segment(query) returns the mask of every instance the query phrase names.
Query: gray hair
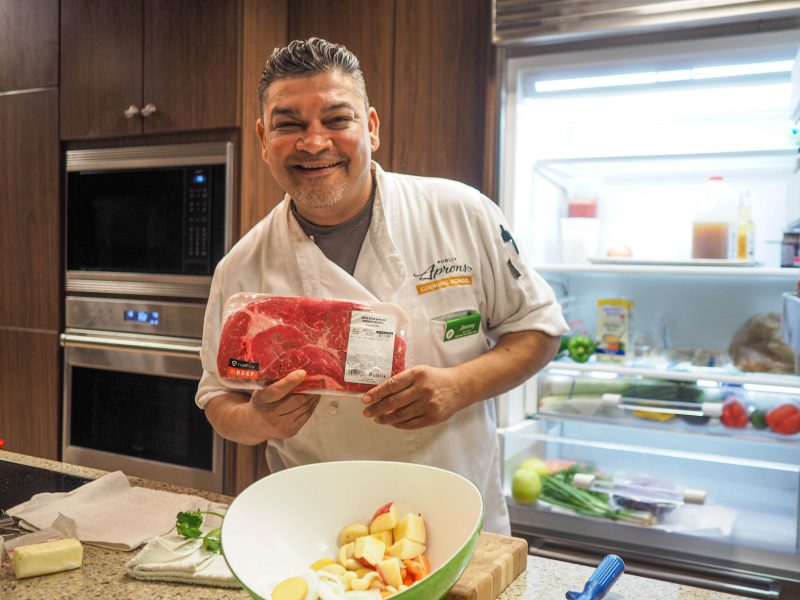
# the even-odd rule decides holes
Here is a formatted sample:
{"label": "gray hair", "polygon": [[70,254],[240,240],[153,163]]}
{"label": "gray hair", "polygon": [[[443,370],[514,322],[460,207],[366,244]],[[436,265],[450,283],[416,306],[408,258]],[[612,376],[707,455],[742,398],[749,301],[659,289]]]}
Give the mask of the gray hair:
{"label": "gray hair", "polygon": [[369,105],[364,78],[357,57],[343,45],[332,43],[320,38],[312,37],[307,40],[294,40],[285,47],[275,48],[267,60],[258,84],[259,104],[263,111],[268,87],[276,80],[309,76],[325,72],[342,72],[350,77],[363,97],[367,109]]}

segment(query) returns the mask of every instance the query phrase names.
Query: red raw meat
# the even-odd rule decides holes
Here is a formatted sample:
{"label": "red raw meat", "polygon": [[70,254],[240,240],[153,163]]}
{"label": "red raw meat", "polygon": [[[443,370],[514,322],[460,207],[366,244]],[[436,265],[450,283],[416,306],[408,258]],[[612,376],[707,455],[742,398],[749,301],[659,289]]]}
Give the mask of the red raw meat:
{"label": "red raw meat", "polygon": [[[355,311],[374,312],[369,306],[345,301],[305,297],[282,297],[276,296],[253,301],[227,318],[221,334],[217,362],[219,375],[233,379],[255,380],[259,383],[268,384],[284,377],[300,367],[308,372],[306,378],[295,390],[328,389],[358,392],[369,390],[372,385],[344,382],[344,371],[351,313]],[[392,365],[392,376],[405,369],[406,344],[404,339],[396,335]],[[229,369],[230,359],[258,364],[258,374],[242,375]]]}

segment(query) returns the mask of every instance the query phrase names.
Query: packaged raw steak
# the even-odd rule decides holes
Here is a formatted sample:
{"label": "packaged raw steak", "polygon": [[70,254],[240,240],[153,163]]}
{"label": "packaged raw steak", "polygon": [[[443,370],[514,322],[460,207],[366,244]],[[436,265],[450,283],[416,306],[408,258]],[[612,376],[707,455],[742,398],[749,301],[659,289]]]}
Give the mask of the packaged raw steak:
{"label": "packaged raw steak", "polygon": [[402,309],[391,303],[366,303],[310,297],[280,296],[250,293],[237,293],[226,302],[224,325],[220,336],[217,360],[218,373],[226,385],[242,389],[256,389],[280,379],[297,369],[306,370],[307,378],[293,391],[298,392],[356,396],[405,369],[407,319]]}

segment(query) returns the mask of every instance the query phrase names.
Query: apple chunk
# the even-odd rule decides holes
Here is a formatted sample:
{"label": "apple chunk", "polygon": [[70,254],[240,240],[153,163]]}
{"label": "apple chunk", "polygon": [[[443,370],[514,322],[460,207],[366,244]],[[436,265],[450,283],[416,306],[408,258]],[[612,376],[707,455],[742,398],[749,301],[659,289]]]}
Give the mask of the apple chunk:
{"label": "apple chunk", "polygon": [[378,573],[386,585],[392,586],[395,588],[399,588],[403,583],[401,571],[402,564],[398,558],[389,558],[378,563],[376,569]]}
{"label": "apple chunk", "polygon": [[381,531],[393,530],[398,525],[398,512],[394,502],[390,502],[377,510],[372,518],[369,529],[370,535]]}
{"label": "apple chunk", "polygon": [[426,552],[426,547],[422,544],[410,540],[406,538],[403,538],[396,542],[386,551],[389,556],[401,559],[413,559]]}
{"label": "apple chunk", "polygon": [[418,514],[412,513],[408,513],[399,521],[393,532],[394,542],[404,538],[420,544],[425,544],[427,540],[426,526],[423,518]]}
{"label": "apple chunk", "polygon": [[364,565],[370,567],[375,568],[378,563],[383,560],[386,547],[383,542],[371,536],[365,536],[359,538],[354,542],[353,557]]}
{"label": "apple chunk", "polygon": [[369,534],[369,530],[367,526],[360,523],[352,523],[342,528],[337,539],[338,545],[342,546],[354,541],[358,538]]}
{"label": "apple chunk", "polygon": [[387,548],[393,544],[394,542],[392,530],[386,530],[384,531],[380,531],[370,535],[383,542]]}

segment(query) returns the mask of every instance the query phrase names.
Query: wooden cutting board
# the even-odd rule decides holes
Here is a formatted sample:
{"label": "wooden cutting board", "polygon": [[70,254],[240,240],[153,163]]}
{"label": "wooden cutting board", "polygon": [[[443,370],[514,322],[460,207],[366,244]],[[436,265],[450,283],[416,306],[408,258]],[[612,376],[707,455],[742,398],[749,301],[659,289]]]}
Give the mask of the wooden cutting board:
{"label": "wooden cutting board", "polygon": [[521,573],[525,570],[527,563],[528,543],[523,539],[481,532],[476,550],[462,575],[446,597],[446,600],[493,600]]}

